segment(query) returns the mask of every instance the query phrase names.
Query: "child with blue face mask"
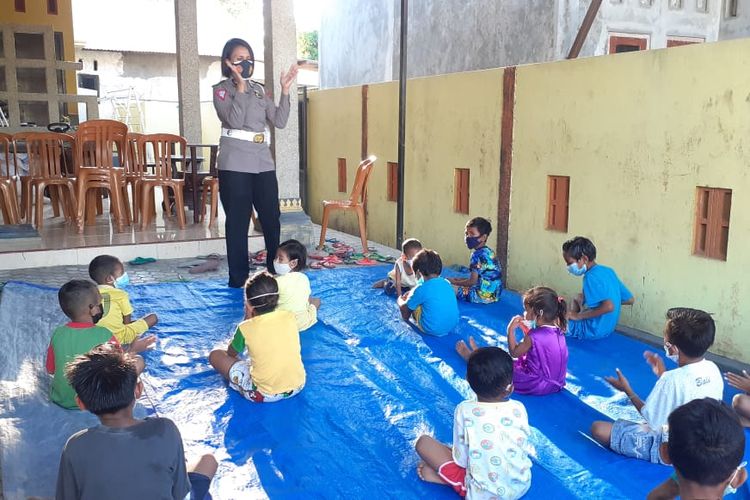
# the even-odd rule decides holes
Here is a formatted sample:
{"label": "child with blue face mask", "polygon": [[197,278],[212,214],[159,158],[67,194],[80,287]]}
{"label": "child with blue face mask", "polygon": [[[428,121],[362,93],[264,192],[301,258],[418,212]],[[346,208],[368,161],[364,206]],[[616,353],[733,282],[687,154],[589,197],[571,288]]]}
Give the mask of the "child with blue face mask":
{"label": "child with blue face mask", "polygon": [[721,498],[734,493],[747,479],[746,464],[743,460],[745,444],[745,434],[737,416],[726,404],[709,398],[692,401],[674,410],[668,418],[669,434],[669,442],[661,444],[660,453],[664,463],[673,465],[674,469],[672,476],[649,493],[648,500],[673,499],[679,497],[685,499]]}
{"label": "child with blue face mask", "polygon": [[465,227],[465,242],[468,249],[472,250],[469,267],[471,272],[468,278],[450,278],[449,282],[453,285],[457,298],[468,302],[486,304],[495,302],[499,300],[503,288],[502,279],[502,271],[495,254],[487,245],[488,238],[492,230],[491,224],[486,218],[476,217],[468,221]]}
{"label": "child with blue face mask", "polygon": [[308,277],[302,272],[306,267],[307,250],[301,242],[292,239],[281,243],[276,253],[276,258],[274,262],[274,268],[277,274],[276,279],[278,285],[279,297],[277,309],[292,312],[295,316],[298,328],[300,332],[310,328],[317,322],[317,312],[321,305],[321,299],[311,296],[311,286]]}
{"label": "child with blue face mask", "polygon": [[106,255],[100,255],[93,259],[89,266],[89,275],[97,284],[102,297],[103,305],[103,316],[96,324],[111,331],[120,343],[130,351],[135,353],[143,351],[153,346],[156,340],[155,335],[143,336],[148,330],[157,324],[158,318],[156,314],[152,313],[136,320],[132,319],[133,308],[129,300],[129,294],[123,289],[129,285],[130,281],[122,263],[117,257]]}
{"label": "child with blue face mask", "polygon": [[633,295],[621,281],[614,270],[596,262],[596,248],[591,240],[578,236],[564,243],[562,247],[563,258],[566,263],[568,272],[574,276],[583,278],[583,293],[569,301],[570,307],[568,314],[569,325],[567,334],[572,337],[582,339],[599,339],[607,337],[615,331],[622,305],[632,305],[635,300]]}

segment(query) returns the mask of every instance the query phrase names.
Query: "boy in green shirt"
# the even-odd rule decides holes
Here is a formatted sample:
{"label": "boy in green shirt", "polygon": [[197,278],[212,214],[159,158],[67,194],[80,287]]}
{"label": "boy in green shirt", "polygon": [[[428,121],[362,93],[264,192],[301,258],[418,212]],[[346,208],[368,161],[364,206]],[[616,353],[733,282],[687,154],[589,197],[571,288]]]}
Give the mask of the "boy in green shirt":
{"label": "boy in green shirt", "polygon": [[[85,280],[71,280],[62,286],[57,294],[61,308],[71,321],[55,329],[47,352],[46,369],[53,377],[50,394],[51,401],[66,409],[78,409],[75,399],[76,394],[65,377],[65,365],[77,356],[87,352],[97,345],[109,342],[119,346],[117,340],[109,330],[95,325],[102,315],[102,299],[95,283]],[[143,370],[144,365],[143,358],[137,357],[138,373]]]}

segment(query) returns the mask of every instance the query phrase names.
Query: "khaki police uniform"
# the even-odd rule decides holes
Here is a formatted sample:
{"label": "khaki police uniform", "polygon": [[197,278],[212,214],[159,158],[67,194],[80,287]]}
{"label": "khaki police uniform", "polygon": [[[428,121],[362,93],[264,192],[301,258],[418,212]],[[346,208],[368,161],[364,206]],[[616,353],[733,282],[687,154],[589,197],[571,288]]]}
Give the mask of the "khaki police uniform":
{"label": "khaki police uniform", "polygon": [[267,253],[267,266],[273,273],[273,260],[279,244],[280,233],[278,187],[274,163],[269,146],[270,138],[269,125],[279,128],[286,126],[290,111],[290,100],[288,95],[282,95],[278,107],[259,83],[247,80],[245,93],[239,92],[232,78],[228,78],[213,86],[213,103],[222,127],[218,158],[219,192],[226,219],[226,239],[229,269],[229,286],[241,287],[249,275],[247,238],[252,208],[257,211],[263,230]]}

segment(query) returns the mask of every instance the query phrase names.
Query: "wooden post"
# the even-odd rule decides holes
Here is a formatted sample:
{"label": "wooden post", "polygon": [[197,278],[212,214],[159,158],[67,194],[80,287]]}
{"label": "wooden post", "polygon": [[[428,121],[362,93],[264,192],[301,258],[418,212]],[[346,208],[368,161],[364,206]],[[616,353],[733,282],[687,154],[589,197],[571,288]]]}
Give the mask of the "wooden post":
{"label": "wooden post", "polygon": [[572,59],[577,58],[587,37],[596,16],[602,4],[602,0],[592,0],[588,10],[567,57],[567,59]]}

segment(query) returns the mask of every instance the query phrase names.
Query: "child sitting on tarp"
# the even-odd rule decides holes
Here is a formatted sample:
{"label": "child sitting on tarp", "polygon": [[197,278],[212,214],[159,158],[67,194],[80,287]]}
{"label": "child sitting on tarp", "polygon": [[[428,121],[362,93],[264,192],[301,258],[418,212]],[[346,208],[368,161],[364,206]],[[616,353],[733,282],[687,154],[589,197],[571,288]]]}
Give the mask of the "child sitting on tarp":
{"label": "child sitting on tarp", "polygon": [[469,278],[450,278],[449,282],[453,285],[458,298],[469,302],[486,304],[498,301],[502,291],[502,271],[494,252],[487,245],[487,240],[492,230],[491,222],[481,217],[475,217],[468,221],[465,227],[465,244],[472,252],[469,265],[470,273]]}
{"label": "child sitting on tarp", "polygon": [[[565,385],[568,357],[568,350],[564,334],[567,308],[565,301],[552,289],[545,287],[536,287],[529,290],[523,295],[524,315],[514,316],[507,327],[508,349],[514,359],[513,382],[515,392],[521,394],[543,395],[559,392]],[[456,351],[466,360],[477,347],[474,339],[469,337],[470,348],[463,340],[456,344]],[[519,343],[516,338],[516,330],[523,332],[523,340]]]}
{"label": "child sitting on tarp", "polygon": [[321,304],[321,300],[311,296],[311,288],[309,278],[302,272],[306,266],[307,251],[304,245],[298,241],[293,239],[282,242],[277,250],[274,268],[277,274],[276,279],[279,291],[278,309],[292,312],[295,316],[298,328],[300,332],[312,327],[317,321],[317,312]]}
{"label": "child sitting on tarp", "polygon": [[595,440],[618,454],[662,464],[659,451],[660,445],[669,438],[664,428],[670,414],[674,409],[693,400],[709,397],[718,400],[722,399],[724,384],[718,367],[711,361],[704,359],[705,354],[714,341],[715,325],[710,315],[704,311],[687,308],[672,308],[667,313],[667,320],[664,332],[664,349],[668,357],[679,365],[677,369],[666,370],[663,359],[653,351],[645,351],[644,356],[658,380],[645,402],[633,391],[627,378],[616,368],[617,377],[606,377],[607,382],[627,395],[630,401],[645,419],[645,423],[620,419],[615,422],[594,421],[590,430]]}
{"label": "child sitting on tarp", "polygon": [[570,274],[583,277],[583,293],[570,301],[569,321],[567,334],[572,337],[582,339],[602,339],[613,333],[619,320],[621,305],[632,305],[636,299],[620,280],[614,270],[596,262],[596,247],[589,239],[578,236],[564,243],[562,247],[563,256]]}
{"label": "child sitting on tarp", "polygon": [[402,254],[396,261],[393,268],[388,274],[386,279],[379,280],[373,284],[373,288],[384,288],[386,294],[400,296],[416,286],[416,276],[413,267],[413,260],[415,256],[423,247],[420,241],[414,238],[409,238],[402,243]]}
{"label": "child sitting on tarp", "polygon": [[135,353],[140,352],[152,346],[156,339],[153,335],[142,337],[144,333],[158,322],[156,314],[151,313],[140,319],[132,321],[133,308],[129,300],[129,293],[122,289],[129,284],[129,278],[121,261],[116,257],[108,255],[100,255],[93,259],[89,265],[89,275],[99,286],[103,301],[103,308],[104,314],[97,324],[110,330],[124,347],[132,344],[128,350]]}
{"label": "child sitting on tarp", "polygon": [[[71,321],[55,329],[47,351],[46,366],[47,372],[53,376],[50,393],[50,400],[63,408],[78,409],[75,399],[76,394],[65,377],[66,364],[77,356],[85,353],[97,345],[109,342],[119,345],[118,341],[108,329],[95,324],[102,315],[102,298],[95,284],[87,280],[70,280],[59,289],[58,296],[61,309]],[[144,363],[142,358],[137,357],[138,373],[143,370]]]}
{"label": "child sitting on tarp", "polygon": [[674,410],[668,418],[669,442],[661,444],[660,451],[663,463],[674,465],[674,471],[672,476],[649,493],[647,500],[665,500],[680,497],[684,499],[714,498],[718,499],[736,493],[737,489],[747,480],[746,464],[743,460],[745,444],[745,434],[736,414],[725,403],[709,398],[705,398],[692,401]]}
{"label": "child sitting on tarp", "polygon": [[438,253],[429,249],[423,249],[414,256],[413,268],[417,278],[417,287],[399,297],[397,301],[403,319],[407,321],[412,317],[420,331],[427,334],[438,336],[444,336],[456,327],[459,317],[458,304],[452,288],[449,282],[440,276],[442,269],[442,262]]}
{"label": "child sitting on tarp", "polygon": [[56,498],[60,500],[101,499],[184,499],[189,494],[191,499],[206,499],[217,464],[213,455],[207,454],[192,466],[187,466],[180,432],[170,419],[153,417],[142,420],[134,418],[133,411],[136,401],[143,393],[143,384],[138,380],[139,371],[134,357],[109,346],[100,346],[77,358],[68,366],[67,377],[77,395],[76,399],[80,408],[98,416],[100,425],[80,431],[69,438],[62,452],[57,479]]}
{"label": "child sitting on tarp", "polygon": [[733,397],[732,406],[740,418],[741,423],[745,427],[750,427],[750,376],[746,370],[742,370],[742,375],[729,372],[725,374],[725,379],[729,385],[743,392],[743,394],[737,394]]}
{"label": "child sitting on tarp", "polygon": [[470,354],[467,365],[466,378],[477,399],[463,401],[456,407],[453,424],[453,438],[452,449],[428,435],[421,436],[416,443],[416,450],[421,460],[418,469],[418,475],[422,480],[452,487],[460,495],[469,498],[492,498],[515,499],[522,497],[530,487],[532,462],[528,456],[534,452],[530,442],[530,430],[526,409],[522,403],[509,399],[513,389],[513,360],[505,351],[497,347],[484,347],[476,350]]}
{"label": "child sitting on tarp", "polygon": [[[229,383],[230,387],[252,402],[275,402],[297,395],[304,387],[306,375],[302,361],[299,334],[295,317],[291,312],[277,309],[279,294],[277,281],[264,270],[250,277],[244,286],[245,304],[245,320],[238,325],[233,339],[226,350],[217,349],[210,353],[209,362]],[[248,359],[240,359],[238,355],[247,349]]]}

